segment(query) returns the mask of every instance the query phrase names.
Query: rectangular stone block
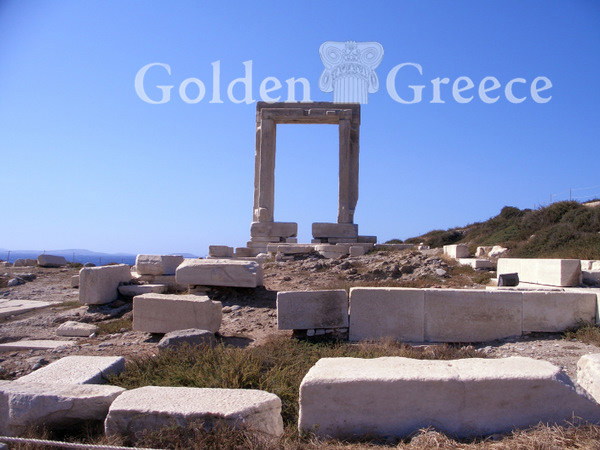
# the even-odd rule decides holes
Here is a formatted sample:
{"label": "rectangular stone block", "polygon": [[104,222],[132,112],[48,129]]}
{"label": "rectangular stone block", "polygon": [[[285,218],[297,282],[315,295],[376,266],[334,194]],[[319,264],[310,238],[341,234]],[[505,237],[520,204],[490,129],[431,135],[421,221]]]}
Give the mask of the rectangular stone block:
{"label": "rectangular stone block", "polygon": [[227,246],[221,245],[212,245],[210,246],[209,247],[209,255],[212,257],[222,257],[229,258],[233,257],[234,249],[235,248]]}
{"label": "rectangular stone block", "polygon": [[311,368],[301,383],[300,394],[299,431],[314,432],[318,437],[345,439],[361,437],[374,438],[405,437],[423,428],[433,427],[437,430],[461,438],[502,433],[543,423],[562,424],[576,416],[596,424],[600,419],[600,409],[596,403],[577,392],[572,382],[561,369],[547,362],[521,357],[513,357],[498,359],[468,359],[448,361],[432,361],[395,357],[384,357],[372,359],[344,358],[324,358]]}
{"label": "rectangular stone block", "polygon": [[129,266],[124,264],[106,266],[82,268],[79,274],[80,278],[79,297],[80,304],[103,304],[112,302],[118,298],[118,288],[121,283],[129,282],[132,277]]}
{"label": "rectangular stone block", "polygon": [[523,306],[522,293],[515,291],[496,291],[441,289],[425,289],[425,340],[431,342],[483,342],[522,334],[522,312]]}
{"label": "rectangular stone block", "polygon": [[279,330],[300,330],[320,328],[337,328],[348,327],[348,302],[346,290],[323,290],[321,291],[298,291],[278,292],[277,297],[277,318]]}
{"label": "rectangular stone block", "polygon": [[277,222],[253,222],[251,225],[251,237],[268,237],[275,236],[283,238],[293,237],[297,237],[297,223]]}
{"label": "rectangular stone block", "polygon": [[193,285],[216,286],[245,287],[253,288],[262,285],[263,277],[263,270],[261,264],[251,261],[231,260],[227,259],[221,260],[217,259],[205,260],[196,259],[198,260],[187,260],[178,267],[176,274],[177,282],[181,284]]}
{"label": "rectangular stone block", "polygon": [[44,254],[38,256],[37,261],[38,266],[50,268],[55,267],[60,267],[64,266],[68,264],[67,260],[62,256],[57,256]]}
{"label": "rectangular stone block", "polygon": [[469,258],[470,254],[467,244],[456,244],[454,245],[447,245],[443,246],[443,250],[444,254],[450,257],[455,259],[462,258]]}
{"label": "rectangular stone block", "polygon": [[105,432],[107,436],[118,435],[133,437],[147,431],[152,431],[175,424],[184,427],[196,422],[202,422],[203,428],[209,430],[220,421],[234,428],[245,428],[273,436],[280,436],[283,432],[283,423],[281,415],[281,400],[274,394],[259,390],[145,386],[127,391],[111,405],[105,424]]}
{"label": "rectangular stone block", "polygon": [[26,300],[0,300],[0,319],[3,318],[22,314],[39,309],[45,308],[53,304],[49,302]]}
{"label": "rectangular stone block", "polygon": [[149,293],[157,293],[162,294],[168,292],[168,285],[164,284],[143,284],[139,285],[135,284],[129,285],[123,285],[119,286],[118,290],[121,295],[125,297],[133,297],[144,294]]}
{"label": "rectangular stone block", "polygon": [[57,336],[72,337],[89,337],[93,334],[97,332],[98,328],[96,325],[89,323],[85,323],[73,321],[68,321],[63,323],[57,328],[56,332]]}
{"label": "rectangular stone block", "polygon": [[333,244],[354,244],[358,243],[358,239],[356,238],[335,238],[331,237],[333,238],[327,238],[328,243]]}
{"label": "rectangular stone block", "polygon": [[75,275],[71,277],[71,287],[74,288],[78,288],[79,286],[79,275]]}
{"label": "rectangular stone block", "polygon": [[54,350],[59,348],[71,346],[75,344],[75,341],[44,340],[22,340],[10,342],[0,344],[0,353],[25,350]]}
{"label": "rectangular stone block", "polygon": [[595,323],[597,298],[595,293],[557,292],[533,291],[523,291],[523,332],[560,332],[575,326],[581,321],[589,323]]}
{"label": "rectangular stone block", "polygon": [[493,267],[492,262],[486,259],[464,258],[459,258],[458,260],[459,264],[471,266],[474,269],[492,269]]}
{"label": "rectangular stone block", "polygon": [[313,246],[308,244],[269,244],[267,248],[268,252],[272,253],[291,254],[307,254],[313,252]]}
{"label": "rectangular stone block", "polygon": [[336,223],[312,223],[312,234],[314,238],[358,238],[358,224]]}
{"label": "rectangular stone block", "polygon": [[254,257],[258,255],[260,253],[262,253],[260,249],[251,248],[245,247],[237,247],[235,250],[235,258],[245,258]]}
{"label": "rectangular stone block", "polygon": [[219,330],[222,317],[222,302],[211,301],[207,296],[193,295],[147,294],[134,297],[133,304],[133,330],[154,333],[166,333],[171,331],[195,328],[215,332]]}
{"label": "rectangular stone block", "polygon": [[395,288],[350,288],[350,306],[349,339],[353,341],[387,338],[391,338],[399,341],[420,342],[425,341],[424,328],[424,307],[425,291],[421,289]]}
{"label": "rectangular stone block", "polygon": [[0,435],[20,435],[30,427],[66,428],[87,421],[104,421],[111,404],[125,389],[114,386],[102,385],[54,384],[11,381],[0,381]]}
{"label": "rectangular stone block", "polygon": [[137,255],[136,262],[136,271],[142,275],[174,275],[176,269],[184,260],[183,256],[175,255]]}
{"label": "rectangular stone block", "polygon": [[518,273],[520,282],[524,282],[555,286],[579,286],[581,278],[581,267],[580,260],[572,259],[531,259],[499,258],[497,271],[498,275],[509,273]]}
{"label": "rectangular stone block", "polygon": [[17,382],[29,382],[55,384],[99,384],[106,383],[107,376],[116,375],[123,371],[125,367],[125,361],[123,357],[111,356],[83,356],[75,355],[62,358],[25,376],[19,378]]}

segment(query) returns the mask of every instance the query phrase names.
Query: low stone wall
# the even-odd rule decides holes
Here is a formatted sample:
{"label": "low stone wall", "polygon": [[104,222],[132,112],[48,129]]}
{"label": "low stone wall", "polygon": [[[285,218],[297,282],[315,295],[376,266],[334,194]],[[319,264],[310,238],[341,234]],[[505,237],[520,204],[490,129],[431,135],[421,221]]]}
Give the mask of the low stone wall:
{"label": "low stone wall", "polygon": [[597,293],[570,292],[499,290],[492,291],[476,290],[388,288],[352,288],[350,292],[350,305],[349,338],[353,341],[391,337],[396,340],[414,342],[481,342],[513,336],[529,332],[559,332],[576,325],[581,321],[594,323],[596,319]]}

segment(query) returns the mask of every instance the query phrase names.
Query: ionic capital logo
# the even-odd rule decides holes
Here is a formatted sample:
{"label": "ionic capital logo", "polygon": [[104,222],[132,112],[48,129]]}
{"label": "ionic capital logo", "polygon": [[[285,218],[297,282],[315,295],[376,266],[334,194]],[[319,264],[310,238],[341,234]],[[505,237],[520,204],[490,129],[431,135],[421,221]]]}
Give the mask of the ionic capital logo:
{"label": "ionic capital logo", "polygon": [[333,92],[333,103],[355,103],[368,104],[368,94],[377,92],[379,88],[379,81],[375,70],[381,62],[384,54],[383,46],[376,42],[357,42],[351,41],[343,42],[327,41],[321,45],[319,50],[320,56],[325,68],[319,80],[319,88],[324,92]]}

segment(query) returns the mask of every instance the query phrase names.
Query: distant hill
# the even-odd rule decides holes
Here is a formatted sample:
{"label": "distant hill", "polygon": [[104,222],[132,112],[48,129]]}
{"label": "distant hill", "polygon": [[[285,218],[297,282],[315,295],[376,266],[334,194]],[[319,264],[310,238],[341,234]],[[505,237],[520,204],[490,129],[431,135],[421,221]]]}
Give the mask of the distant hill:
{"label": "distant hill", "polygon": [[600,260],[600,203],[596,200],[585,204],[573,201],[558,202],[535,210],[527,209],[521,210],[515,207],[507,206],[502,209],[500,214],[486,221],[468,225],[464,227],[445,230],[433,230],[423,235],[405,240],[406,243],[424,243],[433,247],[459,243],[468,243],[473,253],[477,246],[488,245],[501,245],[510,249],[509,257],[567,258]]}

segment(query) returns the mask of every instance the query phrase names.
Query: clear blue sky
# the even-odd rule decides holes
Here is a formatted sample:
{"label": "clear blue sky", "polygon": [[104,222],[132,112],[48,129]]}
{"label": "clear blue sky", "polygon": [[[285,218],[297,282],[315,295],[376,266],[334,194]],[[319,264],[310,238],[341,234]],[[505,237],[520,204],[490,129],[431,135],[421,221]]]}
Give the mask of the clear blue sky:
{"label": "clear blue sky", "polygon": [[[362,109],[359,200],[355,219],[361,234],[377,235],[380,240],[409,237],[434,229],[467,224],[496,215],[503,206],[532,207],[568,197],[568,189],[600,186],[600,78],[600,2],[592,0],[536,1],[257,2],[43,1],[1,0],[0,5],[0,179],[3,205],[0,216],[0,248],[14,249],[84,248],[109,252],[154,253],[188,252],[205,255],[209,244],[245,245],[252,216],[256,104],[234,104],[226,96],[228,82],[244,75],[243,61],[253,60],[253,98],[257,100],[260,83],[265,77],[309,79],[312,101],[332,101],[332,94],[319,91],[318,80],[323,68],[317,51],[323,41],[378,41],[386,52],[377,72],[381,86]],[[286,125],[278,128],[275,219],[299,222],[300,240],[309,241],[311,222],[337,220],[337,128],[329,125]],[[160,98],[156,85],[174,85],[170,103],[148,105],[137,96],[133,82],[140,67],[157,62],[170,65],[171,75],[153,67],[145,82],[149,97]],[[422,103],[407,105],[395,102],[386,90],[386,77],[392,68],[407,61],[422,65],[423,75],[405,68],[398,73],[395,85],[400,96],[410,98],[409,84],[425,84]],[[183,103],[178,92],[181,81],[192,76],[204,81],[207,96],[198,104]],[[498,102],[486,105],[477,95],[477,84],[486,76],[495,76],[502,85]],[[451,85],[460,76],[468,76],[476,85],[472,102],[460,105],[452,98]],[[533,102],[528,86],[538,76],[548,77],[553,87],[542,94],[553,98],[547,103]],[[209,104],[213,87],[211,62],[221,61],[221,104]],[[528,84],[515,85],[515,94],[528,97],[521,104],[510,103],[503,94],[506,83],[513,78],[525,78]],[[449,77],[450,85],[442,85],[442,104],[431,103],[433,78]],[[574,192],[580,196],[600,194],[600,188]],[[234,94],[243,97],[240,85]]]}

